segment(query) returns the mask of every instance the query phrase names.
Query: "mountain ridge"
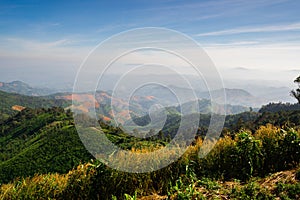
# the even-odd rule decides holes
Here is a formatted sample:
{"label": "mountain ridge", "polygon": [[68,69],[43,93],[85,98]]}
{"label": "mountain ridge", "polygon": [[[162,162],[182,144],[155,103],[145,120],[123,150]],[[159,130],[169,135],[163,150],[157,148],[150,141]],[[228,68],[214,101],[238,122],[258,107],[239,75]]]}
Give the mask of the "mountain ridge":
{"label": "mountain ridge", "polygon": [[7,82],[0,82],[0,90],[3,91],[7,92],[14,93],[31,96],[42,96],[51,94],[56,92],[56,90],[47,88],[41,88],[33,87],[26,83],[21,81],[15,80],[17,81]]}

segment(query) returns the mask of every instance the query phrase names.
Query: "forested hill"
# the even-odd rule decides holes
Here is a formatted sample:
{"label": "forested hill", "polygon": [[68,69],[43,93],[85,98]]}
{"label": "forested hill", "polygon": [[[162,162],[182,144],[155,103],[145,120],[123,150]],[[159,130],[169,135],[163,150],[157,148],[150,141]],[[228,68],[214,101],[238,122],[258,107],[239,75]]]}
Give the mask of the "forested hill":
{"label": "forested hill", "polygon": [[[45,108],[33,109],[27,108],[19,112],[13,116],[0,123],[0,183],[7,182],[17,177],[25,177],[34,175],[36,173],[45,173],[54,172],[65,173],[80,164],[90,161],[93,157],[85,148],[80,139],[76,130],[72,112],[59,107]],[[160,146],[165,143],[158,138],[152,141],[139,139],[126,134],[118,127],[113,127],[107,124],[101,124],[102,130],[111,141],[124,149],[137,148],[143,146]],[[83,115],[86,123],[88,117]],[[92,128],[94,127],[87,127],[87,129]]]}
{"label": "forested hill", "polygon": [[300,109],[300,104],[281,103],[269,103],[269,104],[262,106],[262,107],[259,111],[260,113],[269,112],[278,112],[283,111],[281,112],[292,111],[299,111]]}
{"label": "forested hill", "polygon": [[41,108],[60,107],[65,107],[69,105],[70,105],[70,101],[65,100],[61,99],[53,99],[41,97],[38,97],[28,96],[0,91],[0,121],[4,121],[3,120],[8,118],[9,116],[17,113],[17,111],[21,110],[25,107],[34,108]]}
{"label": "forested hill", "polygon": [[65,112],[63,108],[35,109],[28,109],[28,108],[0,124],[1,131],[0,134],[0,182],[6,182],[16,177],[23,176],[30,176],[36,173],[40,173],[57,172],[64,173],[76,166],[81,162],[88,162],[92,157],[83,146],[75,129],[71,112]]}

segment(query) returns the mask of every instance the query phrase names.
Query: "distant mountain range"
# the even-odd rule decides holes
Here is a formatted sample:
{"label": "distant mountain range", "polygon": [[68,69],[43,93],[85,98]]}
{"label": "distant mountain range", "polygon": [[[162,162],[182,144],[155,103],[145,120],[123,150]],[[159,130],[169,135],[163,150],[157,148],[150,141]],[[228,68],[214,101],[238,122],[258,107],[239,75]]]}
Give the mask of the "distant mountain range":
{"label": "distant mountain range", "polygon": [[[123,123],[133,117],[140,117],[148,114],[150,108],[159,102],[157,99],[151,96],[141,97],[137,96],[133,97],[129,103],[119,98],[113,98],[110,93],[98,91],[95,96],[90,93],[73,94],[74,104],[72,106],[72,93],[59,93],[40,97],[32,96],[28,96],[0,91],[0,99],[1,103],[0,114],[0,121],[2,121],[22,110],[25,108],[43,108],[58,107],[69,108],[78,113],[86,113],[91,111],[95,105],[97,116],[105,121],[111,121],[112,119],[116,119],[118,123]],[[209,100],[199,100],[199,109],[193,107],[194,103],[192,102],[187,102],[185,106],[188,113],[207,113],[211,112],[211,104]],[[249,110],[249,107],[226,105],[226,113],[231,114],[235,114]],[[180,114],[180,106],[175,106],[171,108]],[[217,104],[213,104],[219,108],[223,108],[223,106]],[[84,101],[86,99],[93,100],[91,101]],[[75,103],[77,99],[78,103]]]}
{"label": "distant mountain range", "polygon": [[[258,107],[269,102],[263,98],[257,97],[242,89],[230,89],[226,88],[222,89],[207,91],[193,90],[188,88],[184,88],[172,85],[167,88],[155,87],[147,88],[146,92],[141,91],[137,95],[143,96],[147,94],[155,97],[161,102],[168,104],[174,104],[178,103],[177,97],[181,98],[184,101],[180,103],[191,101],[196,99],[194,98],[203,99],[211,99],[211,96],[214,97],[213,100],[216,103],[221,104],[236,105],[248,107]],[[170,89],[174,94],[169,91]],[[226,98],[224,100],[224,94]]]}
{"label": "distant mountain range", "polygon": [[[162,101],[153,96],[133,96],[128,102],[121,98],[113,97],[110,93],[102,91],[95,92],[95,96],[91,93],[82,93],[78,94],[64,93],[56,94],[52,95],[55,99],[72,100],[72,96],[73,98],[74,104],[70,107],[73,111],[78,112],[86,113],[92,111],[95,106],[96,113],[106,121],[117,119],[118,123],[123,123],[134,116],[143,116],[148,114],[150,109],[154,107]],[[231,105],[227,104],[224,106],[215,102],[211,104],[210,100],[202,99],[198,101],[198,108],[194,107],[195,103],[192,101],[181,104],[186,108],[185,111],[189,113],[208,113],[212,112],[212,104],[216,107],[215,112],[219,113],[235,114],[250,110],[249,107],[236,105]],[[174,109],[180,114],[180,105],[176,105],[172,106],[164,106]]]}
{"label": "distant mountain range", "polygon": [[[181,103],[191,101],[196,99],[191,96],[192,93],[196,95],[196,98],[200,99],[210,99],[210,95],[214,96],[214,101],[219,104],[241,105],[247,107],[259,107],[270,102],[293,102],[293,98],[289,96],[290,89],[286,87],[272,87],[254,86],[256,85],[246,87],[246,89],[228,88],[214,90],[208,91],[198,89],[192,90],[189,88],[185,88],[173,85],[170,85],[165,88],[157,86],[150,86],[136,92],[135,96],[143,97],[147,98],[151,97],[164,106],[174,105],[179,103],[177,97],[181,97]],[[60,92],[66,93],[66,91],[71,92],[71,89],[62,91],[57,89],[49,88],[41,88],[33,87],[24,82],[18,81],[14,81],[9,83],[0,82],[0,90],[11,93],[16,93],[31,96],[45,96],[53,94]],[[223,101],[223,95],[225,91],[226,97],[226,102]],[[109,90],[100,90],[110,93]],[[239,86],[239,83],[234,84]]]}
{"label": "distant mountain range", "polygon": [[[172,85],[165,88],[157,86],[152,86],[138,91],[131,96],[129,102],[120,96],[113,96],[111,91],[97,91],[95,94],[91,92],[85,92],[72,95],[72,92],[63,92],[57,93],[57,90],[45,88],[36,88],[20,81],[15,81],[8,83],[0,82],[0,90],[11,93],[16,93],[16,95],[0,92],[0,99],[3,102],[2,111],[6,115],[22,109],[25,107],[33,107],[31,108],[41,107],[62,106],[66,108],[71,108],[72,110],[86,113],[92,110],[95,106],[98,117],[108,121],[116,118],[119,123],[124,123],[133,116],[140,117],[148,114],[150,109],[158,105],[162,107],[171,107],[179,112],[181,103],[188,107],[190,113],[194,112],[207,113],[211,112],[212,104],[221,112],[225,112],[228,114],[235,114],[250,110],[249,107],[253,107],[255,110],[262,105],[268,103],[270,98],[279,94],[280,92],[285,93],[286,88],[271,88],[265,96],[263,92],[259,98],[242,89],[228,89],[228,88],[209,91],[193,90]],[[195,99],[198,99],[199,109],[192,106]],[[210,94],[214,97],[214,101],[211,105],[210,98]],[[178,97],[182,97],[180,103],[178,101]],[[73,98],[75,104],[71,106]],[[222,98],[226,95],[226,101]],[[44,96],[34,98],[32,96]],[[226,105],[226,111],[222,105]],[[26,97],[19,95],[27,95]],[[197,96],[190,96],[194,94]]]}
{"label": "distant mountain range", "polygon": [[1,82],[0,83],[0,90],[3,91],[7,92],[14,93],[31,96],[42,96],[51,94],[57,92],[56,90],[47,88],[38,88],[32,87],[29,85],[21,81],[15,81],[7,83]]}
{"label": "distant mountain range", "polygon": [[241,89],[230,89],[227,88],[223,89],[215,90],[208,92],[200,92],[199,97],[206,99],[210,99],[210,95],[214,97],[215,102],[220,104],[224,103],[223,97],[225,92],[225,94],[226,104],[235,105],[245,106],[250,107],[259,107],[263,104],[267,103],[267,101],[261,98],[256,97],[251,94],[245,90]]}

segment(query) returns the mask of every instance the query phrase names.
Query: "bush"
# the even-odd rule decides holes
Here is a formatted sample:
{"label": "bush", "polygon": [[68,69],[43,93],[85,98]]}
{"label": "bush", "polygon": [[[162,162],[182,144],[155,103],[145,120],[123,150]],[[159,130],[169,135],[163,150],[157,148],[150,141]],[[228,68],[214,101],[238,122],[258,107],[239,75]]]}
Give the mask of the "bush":
{"label": "bush", "polygon": [[[205,158],[198,158],[198,147],[203,143],[200,139],[192,146],[187,151],[179,160],[162,169],[149,173],[127,173],[111,169],[104,165],[98,162],[93,162],[89,164],[82,164],[65,175],[54,174],[36,175],[31,178],[17,179],[11,183],[1,186],[0,199],[45,199],[49,198],[62,199],[100,199],[123,198],[132,199],[142,195],[149,195],[154,193],[163,194],[169,194],[169,197],[180,199],[203,198],[217,196],[220,194],[234,198],[249,199],[255,195],[257,199],[271,199],[271,193],[262,188],[255,182],[251,181],[241,187],[233,187],[230,193],[227,188],[220,191],[223,187],[213,179],[221,179],[225,180],[236,179],[247,181],[254,176],[264,176],[271,172],[274,172],[295,167],[299,164],[299,133],[292,129],[281,130],[272,126],[266,126],[259,129],[253,134],[246,131],[242,131],[236,135],[234,139],[227,137],[221,138],[217,143],[215,147]],[[276,188],[275,194],[284,198],[298,198],[300,185],[298,184],[278,184]],[[120,156],[120,162],[126,162]]]}
{"label": "bush", "polygon": [[243,131],[236,135],[234,139],[227,137],[221,138],[216,145],[216,146],[206,157],[199,160],[199,168],[197,171],[198,177],[207,176],[213,178],[222,178],[226,180],[237,178],[244,181],[247,180],[253,176],[265,176],[271,173],[296,167],[299,163],[300,159],[300,137],[299,133],[293,129],[281,130],[275,127],[268,125],[269,126],[264,126],[259,129],[253,134],[249,132]]}

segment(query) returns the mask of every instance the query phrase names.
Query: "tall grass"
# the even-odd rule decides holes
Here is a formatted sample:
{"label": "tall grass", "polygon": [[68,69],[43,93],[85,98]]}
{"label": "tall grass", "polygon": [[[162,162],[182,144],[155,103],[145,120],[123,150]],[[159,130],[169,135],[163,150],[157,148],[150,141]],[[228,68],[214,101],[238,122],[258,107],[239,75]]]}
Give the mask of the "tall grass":
{"label": "tall grass", "polygon": [[[193,145],[189,147],[184,155],[178,160],[164,168],[150,173],[128,173],[115,170],[108,167],[98,162],[94,162],[79,165],[76,169],[71,170],[68,174],[56,174],[36,175],[30,178],[21,179],[17,179],[9,184],[2,185],[0,189],[0,199],[95,199],[111,199],[113,196],[117,198],[124,198],[124,194],[139,196],[142,195],[150,195],[154,193],[167,195],[171,188],[181,190],[179,180],[194,180],[188,189],[184,188],[184,191],[189,191],[191,196],[198,194],[194,186],[201,183],[196,180],[206,180],[202,177],[207,177],[215,179],[228,180],[239,179],[243,181],[247,181],[254,176],[265,176],[271,173],[295,167],[299,165],[300,157],[300,132],[293,129],[287,129],[283,130],[273,126],[270,125],[261,127],[254,133],[247,131],[241,131],[233,138],[226,136],[218,141],[215,147],[205,158],[198,158],[199,149],[203,143],[199,138]],[[132,152],[141,154],[140,159],[146,159],[143,154],[149,152],[144,149],[132,149]],[[123,159],[122,154],[117,155],[119,164],[130,165],[128,160]],[[166,156],[179,153],[175,150]],[[215,184],[202,182],[201,184]],[[156,155],[160,158],[165,155]],[[153,148],[148,150],[152,152]]]}
{"label": "tall grass", "polygon": [[269,125],[260,127],[254,134],[248,131],[242,131],[236,135],[234,139],[227,137],[220,139],[216,146],[208,156],[201,160],[199,166],[203,170],[198,170],[199,175],[217,178],[221,177],[227,180],[235,178],[243,180],[246,180],[253,176],[264,176],[271,173],[291,168],[297,166],[300,160],[300,132],[290,128],[285,130]]}

